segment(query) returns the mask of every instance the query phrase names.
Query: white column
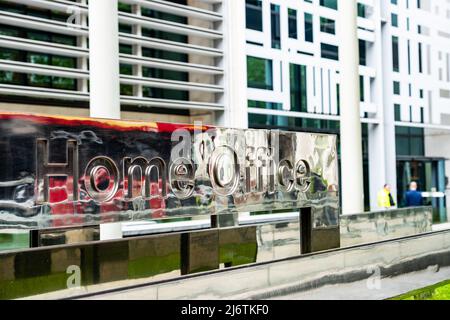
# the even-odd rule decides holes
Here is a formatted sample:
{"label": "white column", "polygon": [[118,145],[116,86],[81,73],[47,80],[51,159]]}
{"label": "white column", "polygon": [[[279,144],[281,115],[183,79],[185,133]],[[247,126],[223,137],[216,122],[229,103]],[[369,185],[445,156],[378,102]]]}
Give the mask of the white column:
{"label": "white column", "polygon": [[339,39],[340,55],[341,93],[340,91],[341,101],[341,162],[342,208],[343,214],[349,214],[364,212],[363,183],[362,144],[361,135],[360,105],[359,82],[359,50],[357,32],[357,13],[356,0],[339,1],[340,22]]}
{"label": "white column", "polygon": [[226,92],[224,101],[225,105],[224,117],[219,124],[236,128],[248,128],[247,97],[247,73],[246,50],[246,31],[245,0],[222,1],[224,21],[223,27],[224,37],[224,65],[225,73],[224,84]]}
{"label": "white column", "polygon": [[[373,8],[372,19],[376,21],[375,32],[375,42],[369,48],[367,56],[369,64],[374,66],[377,71],[373,84],[371,96],[372,98],[372,103],[375,103],[377,107],[377,116],[378,124],[368,125],[369,168],[369,195],[365,195],[366,198],[370,198],[370,208],[372,211],[379,210],[377,200],[377,195],[379,191],[387,181],[386,176],[386,166],[391,166],[392,164],[386,162],[386,148],[388,148],[384,141],[393,141],[385,139],[385,112],[393,114],[392,108],[387,107],[391,105],[385,103],[384,81],[387,80],[383,74],[384,62],[390,60],[384,60],[383,46],[382,11],[382,3],[375,2]],[[385,52],[392,52],[392,50],[386,49]],[[390,63],[386,63],[390,67]],[[392,85],[387,89],[391,89]]]}
{"label": "white column", "polygon": [[103,241],[119,239],[123,238],[122,227],[122,223],[119,222],[117,223],[100,224],[100,240]]}
{"label": "white column", "polygon": [[90,80],[90,113],[91,117],[99,118],[120,119],[120,90],[119,67],[119,49],[118,26],[118,0],[91,0],[89,3],[89,16]]}
{"label": "white column", "polygon": [[[384,141],[383,149],[385,156],[385,181],[382,182],[391,185],[391,193],[395,201],[397,196],[397,177],[396,154],[396,132],[394,108],[392,83],[393,84],[392,47],[392,36],[389,24],[385,24],[382,28],[382,60],[383,62],[380,75],[379,75],[383,80],[383,101]],[[388,3],[381,2],[383,12],[388,12],[386,7]],[[381,190],[384,185],[379,185],[377,190]],[[417,50],[411,50],[412,55]],[[406,50],[404,52],[406,58]],[[412,61],[417,61],[412,58]]]}
{"label": "white column", "polygon": [[[90,87],[90,116],[96,118],[120,119],[120,88],[119,49],[118,26],[118,0],[89,0],[89,41]],[[121,223],[100,224],[100,240],[109,240],[122,238]]]}

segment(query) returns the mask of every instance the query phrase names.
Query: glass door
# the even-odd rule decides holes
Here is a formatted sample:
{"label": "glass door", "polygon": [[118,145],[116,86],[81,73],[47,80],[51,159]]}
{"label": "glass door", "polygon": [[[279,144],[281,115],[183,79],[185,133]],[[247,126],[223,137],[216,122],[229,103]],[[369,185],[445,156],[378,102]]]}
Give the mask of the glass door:
{"label": "glass door", "polygon": [[414,181],[417,182],[419,191],[424,192],[424,205],[433,207],[433,223],[447,222],[445,203],[445,160],[437,159],[428,159],[424,158],[419,160],[415,159],[397,160],[397,197],[399,207],[405,207],[405,193],[408,191],[410,182]]}

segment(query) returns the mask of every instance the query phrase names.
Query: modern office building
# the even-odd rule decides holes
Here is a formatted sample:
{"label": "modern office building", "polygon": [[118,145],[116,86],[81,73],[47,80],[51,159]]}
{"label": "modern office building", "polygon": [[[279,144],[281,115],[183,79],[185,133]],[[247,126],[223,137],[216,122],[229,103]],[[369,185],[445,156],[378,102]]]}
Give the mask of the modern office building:
{"label": "modern office building", "polygon": [[[341,0],[89,0],[70,1],[66,0],[2,0],[0,4],[0,111],[25,111],[66,115],[99,116],[179,122],[202,121],[206,123],[239,127],[273,128],[330,132],[339,134],[341,115],[340,90],[340,44],[346,35],[341,32],[339,4]],[[450,112],[450,0],[358,0],[358,30],[360,61],[360,100],[364,164],[364,195],[367,209],[377,209],[376,195],[385,183],[390,182],[401,206],[402,195],[409,181],[418,180],[422,190],[446,193],[450,168]],[[92,28],[102,18],[119,26],[119,34]],[[445,218],[445,198],[428,198],[436,209],[436,215]],[[104,78],[108,66],[120,64],[116,77]],[[111,86],[102,86],[102,81],[116,81],[119,92],[109,91]],[[102,56],[93,53],[102,51],[111,52]]]}
{"label": "modern office building", "polygon": [[[227,76],[230,62],[233,56],[225,53],[233,44],[228,44],[228,29],[236,26],[227,24],[224,18],[232,8],[233,2],[223,4],[217,0],[200,1],[194,0],[150,1],[141,0],[111,1],[92,0],[90,6],[86,0],[73,1],[61,0],[52,1],[42,0],[14,0],[0,2],[0,92],[2,110],[32,111],[74,115],[96,115],[101,108],[108,109],[106,99],[104,105],[90,105],[90,80],[100,72],[98,65],[120,62],[120,104],[121,118],[184,122],[199,120],[209,123],[221,122],[226,116],[224,106],[228,104]],[[112,28],[105,36],[98,30],[89,29],[89,24],[94,25],[100,18],[118,23],[119,29],[118,39],[119,55],[112,51],[101,57],[90,57],[89,39],[94,37],[98,46],[107,46],[111,37],[115,37]],[[245,29],[245,13],[241,12],[241,31]],[[95,92],[106,97],[115,92],[99,92]],[[241,55],[242,63],[245,69],[245,55]],[[118,7],[118,13],[110,10],[114,7]],[[241,82],[246,81],[243,74]],[[240,90],[245,94],[245,87]]]}
{"label": "modern office building", "polygon": [[[401,206],[403,194],[410,180],[418,181],[422,190],[446,192],[448,182],[446,177],[450,170],[447,159],[450,155],[449,141],[450,109],[450,1],[444,0],[388,0],[376,1],[358,1],[358,33],[360,60],[360,104],[363,138],[365,201],[367,208],[377,209],[377,191],[390,182]],[[340,104],[340,83],[347,80],[340,77],[340,44],[345,36],[340,30],[339,1],[335,0],[247,0],[246,38],[247,44],[249,125],[253,127],[283,127],[293,129],[322,130],[339,134],[340,120],[340,109],[347,107]],[[432,202],[438,212],[445,218],[444,198],[428,198],[426,202]],[[438,193],[432,196],[443,196]]]}

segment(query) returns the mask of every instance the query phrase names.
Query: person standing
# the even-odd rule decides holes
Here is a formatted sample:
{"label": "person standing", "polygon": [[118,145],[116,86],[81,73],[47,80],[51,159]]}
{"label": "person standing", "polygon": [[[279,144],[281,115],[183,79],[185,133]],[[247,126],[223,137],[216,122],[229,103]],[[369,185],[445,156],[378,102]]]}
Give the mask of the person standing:
{"label": "person standing", "polygon": [[409,189],[410,190],[405,193],[405,206],[408,207],[415,207],[422,206],[423,204],[423,198],[421,192],[417,191],[418,187],[417,183],[413,181],[413,182],[410,183]]}
{"label": "person standing", "polygon": [[382,190],[378,193],[378,198],[377,196],[378,202],[378,207],[381,208],[385,209],[389,209],[396,206],[396,204],[391,194],[391,188],[389,184],[385,184]]}

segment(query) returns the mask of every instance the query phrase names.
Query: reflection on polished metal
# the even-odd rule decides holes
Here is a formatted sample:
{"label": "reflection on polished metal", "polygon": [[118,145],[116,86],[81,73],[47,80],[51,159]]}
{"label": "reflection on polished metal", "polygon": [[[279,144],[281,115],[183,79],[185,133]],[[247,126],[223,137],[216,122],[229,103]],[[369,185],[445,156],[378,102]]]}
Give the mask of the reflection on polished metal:
{"label": "reflection on polished metal", "polygon": [[[0,298],[21,297],[65,288],[69,275],[66,269],[76,266],[81,270],[83,286],[122,280],[143,279],[150,281],[169,279],[192,273],[276,260],[338,247],[340,243],[339,230],[338,162],[335,135],[287,132],[272,130],[245,130],[198,126],[103,120],[4,113],[0,113],[0,224],[0,231],[10,229],[31,229],[30,243],[35,249],[0,253]],[[99,241],[99,224],[114,222],[141,223],[156,224],[151,235],[114,241]]]}
{"label": "reflection on polished metal", "polygon": [[[285,210],[307,207],[327,207],[320,215],[315,214],[314,221],[316,227],[338,225],[338,190],[336,137],[328,135],[260,130],[244,130],[151,123],[128,122],[2,113],[0,117],[0,146],[3,165],[0,169],[0,223],[3,227],[36,228],[61,227],[147,218],[158,219],[238,212]],[[175,142],[173,136],[183,137]]]}
{"label": "reflection on polished metal", "polygon": [[413,207],[411,208],[406,208],[373,212],[342,216],[340,220],[341,238],[341,245],[343,247],[381,241],[431,232],[433,219],[433,207]]}

